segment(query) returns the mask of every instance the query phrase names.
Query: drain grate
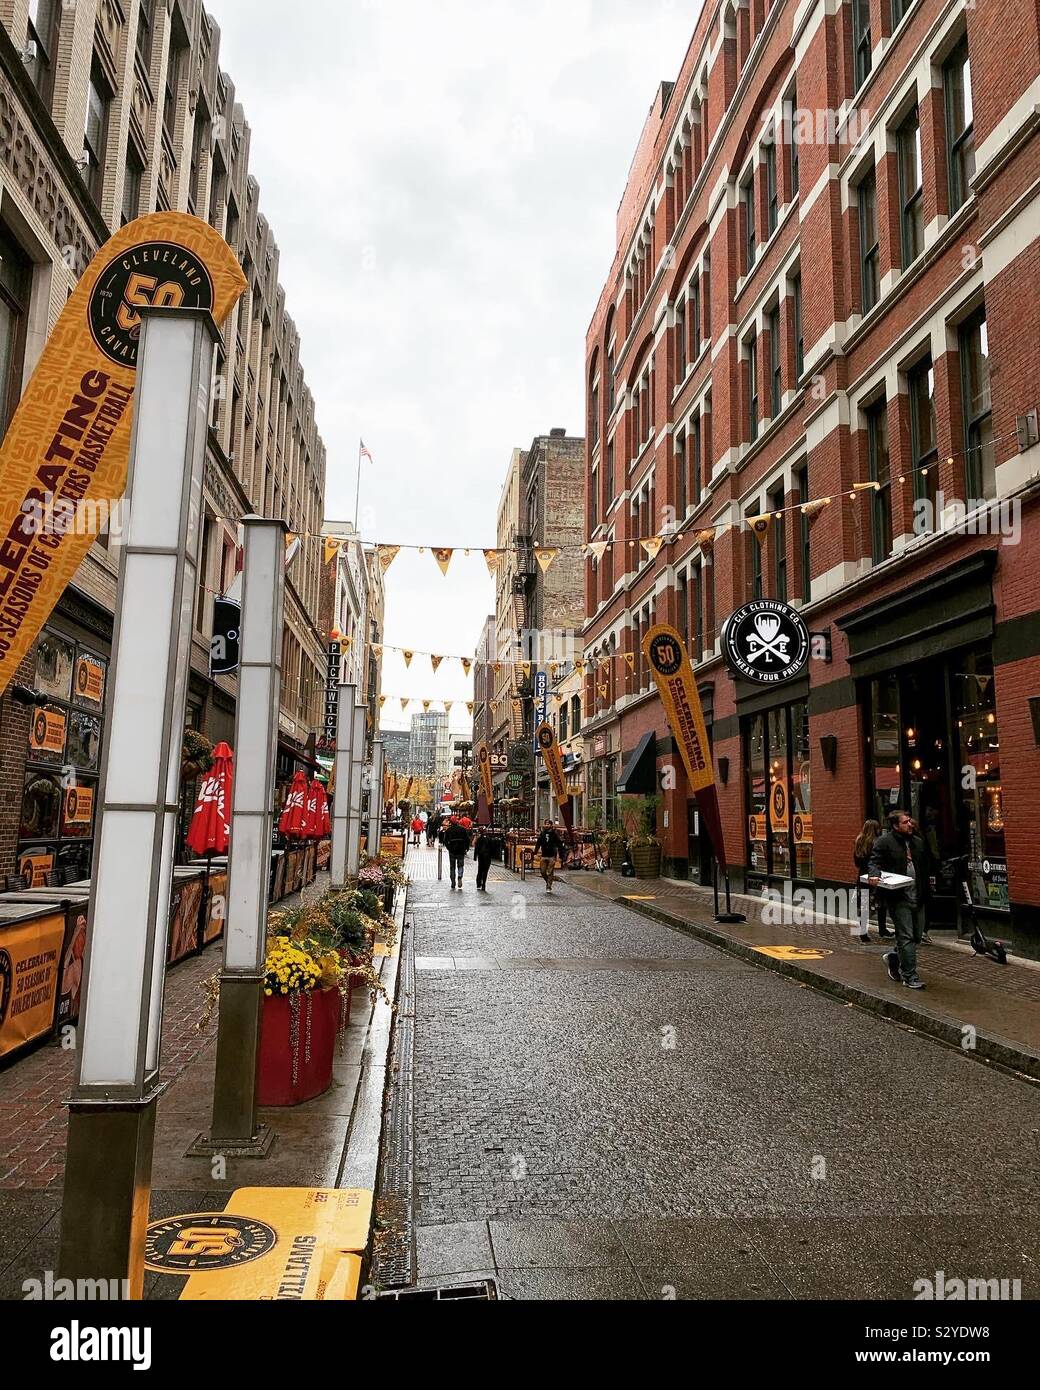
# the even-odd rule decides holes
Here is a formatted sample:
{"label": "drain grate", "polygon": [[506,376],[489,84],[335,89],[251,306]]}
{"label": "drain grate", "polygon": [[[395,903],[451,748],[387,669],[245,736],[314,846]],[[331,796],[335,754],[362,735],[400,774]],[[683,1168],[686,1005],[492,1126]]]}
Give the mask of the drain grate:
{"label": "drain grate", "polygon": [[497,1285],[493,1279],[471,1283],[448,1285],[432,1288],[408,1288],[384,1290],[377,1294],[377,1298],[401,1300],[443,1301],[475,1300],[480,1301],[498,1301]]}
{"label": "drain grate", "polygon": [[390,1060],[390,1083],[387,1087],[375,1203],[375,1230],[369,1280],[376,1287],[388,1291],[411,1284],[415,1277],[415,1256],[412,1141],[413,1046],[415,973],[412,919],[406,919],[402,932],[396,1018]]}

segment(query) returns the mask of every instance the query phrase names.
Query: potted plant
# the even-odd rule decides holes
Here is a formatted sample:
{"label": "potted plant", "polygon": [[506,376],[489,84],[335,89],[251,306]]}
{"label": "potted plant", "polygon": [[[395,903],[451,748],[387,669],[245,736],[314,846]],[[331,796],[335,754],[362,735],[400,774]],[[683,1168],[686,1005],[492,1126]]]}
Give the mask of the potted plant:
{"label": "potted plant", "polygon": [[662,852],[661,844],[656,833],[656,811],[661,799],[659,795],[630,797],[626,820],[629,825],[628,844],[630,859],[636,876],[640,878],[655,878],[660,875]]}
{"label": "potted plant", "polygon": [[213,745],[200,731],[187,727],[183,733],[181,763],[181,781],[190,781],[205,774],[213,764]]}
{"label": "potted plant", "polygon": [[331,1085],[335,1042],[339,1028],[342,970],[340,957],[319,939],[276,933],[268,938],[258,1073],[258,1103],[263,1106],[294,1106],[322,1094]]}

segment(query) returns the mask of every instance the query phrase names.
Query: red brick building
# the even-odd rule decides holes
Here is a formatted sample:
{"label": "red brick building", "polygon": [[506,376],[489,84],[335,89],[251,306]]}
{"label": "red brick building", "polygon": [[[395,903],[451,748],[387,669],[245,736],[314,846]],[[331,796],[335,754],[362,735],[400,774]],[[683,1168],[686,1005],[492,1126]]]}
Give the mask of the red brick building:
{"label": "red brick building", "polygon": [[[1034,804],[1040,779],[1040,458],[1035,413],[1040,397],[1036,288],[1040,274],[1040,14],[1033,0],[861,0],[837,5],[821,0],[707,0],[676,81],[660,87],[641,135],[617,217],[617,252],[587,335],[587,538],[596,545],[586,560],[586,750],[590,802],[612,807],[619,772],[645,733],[655,734],[658,771],[677,766],[674,788],[666,777],[657,819],[668,874],[697,877],[709,869],[681,767],[639,646],[653,621],[672,621],[686,633],[712,738],[728,857],[740,884],[848,884],[852,842],[864,819],[903,805],[919,820],[936,856],[934,921],[954,924],[959,861],[989,922],[1031,954],[1040,953],[1040,845]],[[763,685],[736,674],[724,651],[723,623],[748,600],[784,599],[814,636],[812,657],[801,672]]]}

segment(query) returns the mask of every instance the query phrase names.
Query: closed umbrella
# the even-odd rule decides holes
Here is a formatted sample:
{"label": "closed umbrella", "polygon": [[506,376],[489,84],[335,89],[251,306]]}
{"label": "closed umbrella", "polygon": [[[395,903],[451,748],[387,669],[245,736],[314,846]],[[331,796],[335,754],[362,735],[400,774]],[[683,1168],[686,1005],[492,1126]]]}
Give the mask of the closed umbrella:
{"label": "closed umbrella", "polygon": [[306,775],[303,771],[297,771],[294,775],[279,821],[279,831],[288,838],[297,839],[305,838],[308,832],[306,826],[308,787]]}
{"label": "closed umbrella", "polygon": [[324,786],[316,777],[311,783],[310,790],[315,799],[315,809],[310,834],[317,838],[321,838],[331,832],[331,822],[327,794]]}
{"label": "closed umbrella", "polygon": [[212,767],[204,776],[186,839],[187,846],[196,854],[209,856],[227,853],[230,834],[230,815],[232,795],[232,751],[226,742],[220,741],[214,749]]}
{"label": "closed umbrella", "polygon": [[305,821],[307,838],[320,838],[322,831],[321,801],[323,794],[323,788],[317,778],[313,778],[309,784],[306,802],[306,816]]}

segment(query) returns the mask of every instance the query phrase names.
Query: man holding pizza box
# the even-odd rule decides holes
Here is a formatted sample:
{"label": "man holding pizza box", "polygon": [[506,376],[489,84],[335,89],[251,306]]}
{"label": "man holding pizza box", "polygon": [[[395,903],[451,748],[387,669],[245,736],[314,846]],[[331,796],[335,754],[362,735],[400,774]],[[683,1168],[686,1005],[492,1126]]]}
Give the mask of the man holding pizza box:
{"label": "man holding pizza box", "polygon": [[884,958],[891,978],[909,988],[921,990],[924,986],[917,973],[917,946],[922,940],[924,925],[924,902],[927,891],[927,866],[924,842],[914,835],[914,823],[905,811],[896,808],[888,816],[889,830],[875,840],[868,862],[866,880],[869,885],[885,893],[888,912],[896,933],[896,949],[885,953]]}

